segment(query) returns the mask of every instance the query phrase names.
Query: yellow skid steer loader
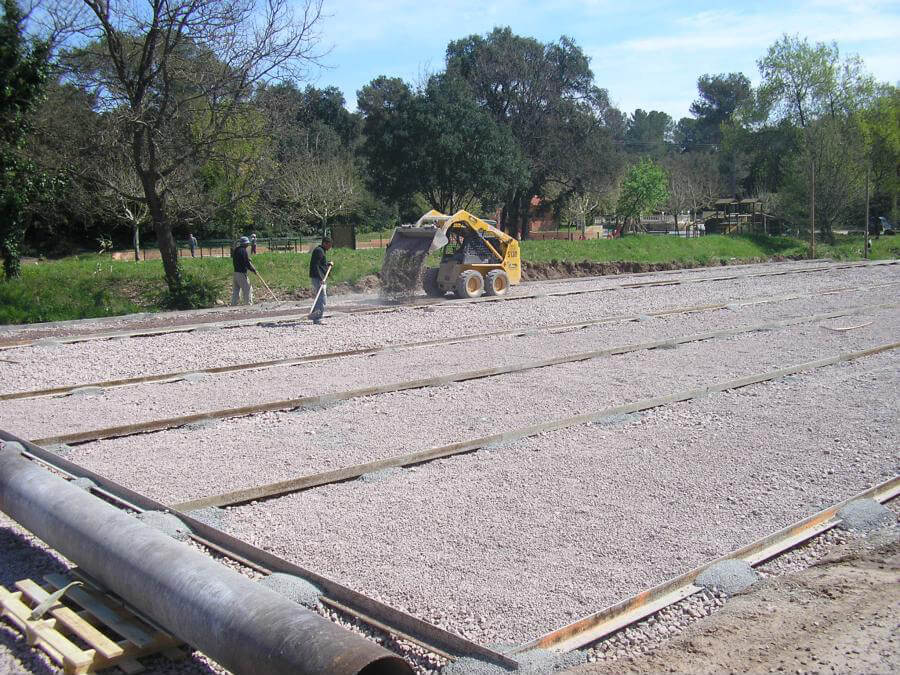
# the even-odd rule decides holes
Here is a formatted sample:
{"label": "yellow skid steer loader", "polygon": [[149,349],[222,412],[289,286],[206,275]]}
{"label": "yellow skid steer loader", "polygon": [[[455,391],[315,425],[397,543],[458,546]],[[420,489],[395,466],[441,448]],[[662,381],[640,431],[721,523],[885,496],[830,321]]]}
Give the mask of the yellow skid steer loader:
{"label": "yellow skid steer loader", "polygon": [[443,248],[439,267],[425,269],[421,278],[424,289],[429,296],[440,297],[452,292],[461,298],[475,298],[484,294],[501,296],[521,281],[521,264],[519,242],[490,223],[463,210],[449,216],[433,210],[425,214],[414,224],[396,228],[386,252],[381,275],[383,289],[387,294],[396,295],[414,290],[428,255],[439,248]]}

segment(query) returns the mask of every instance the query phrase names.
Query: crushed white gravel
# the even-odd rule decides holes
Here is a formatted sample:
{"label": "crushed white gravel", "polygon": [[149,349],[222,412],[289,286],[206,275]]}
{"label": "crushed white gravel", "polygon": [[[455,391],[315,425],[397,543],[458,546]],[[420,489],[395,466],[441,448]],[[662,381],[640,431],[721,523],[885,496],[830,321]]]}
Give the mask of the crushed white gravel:
{"label": "crushed white gravel", "polygon": [[[745,544],[897,473],[896,385],[900,360],[894,354],[880,356],[656,410],[620,427],[585,426],[549,433],[508,446],[433,462],[407,470],[392,480],[331,485],[275,500],[225,510],[225,525],[232,534],[479,642],[519,643],[615,602]],[[873,400],[884,402],[877,410],[868,403]]]}
{"label": "crushed white gravel", "polygon": [[[519,643],[632,595],[899,473],[898,434],[900,355],[894,351],[700,399],[567,429],[402,470],[395,469],[265,502],[193,514],[269,551],[478,642],[495,647]],[[537,358],[895,300],[900,267],[887,266],[671,286],[662,286],[496,303],[474,303],[334,317],[323,328],[275,325],[9,350],[2,355],[21,364],[0,363],[0,391],[10,391],[408,341],[717,302],[735,303],[731,309],[601,326],[556,334],[421,349],[225,376],[203,376],[179,383],[83,391],[83,395],[1,403],[0,427],[29,438],[236,405],[530,360]],[[439,387],[362,398],[313,409],[210,422],[163,432],[57,448],[67,457],[140,492],[169,503],[392,456],[835,354],[895,341],[900,323],[896,308],[867,312],[869,325],[844,332],[822,329],[864,323],[855,316]],[[725,601],[718,591],[694,596],[585,653],[591,661],[639,652]],[[0,514],[0,584],[66,564]],[[0,623],[0,671],[43,673],[49,668]],[[383,635],[375,637],[411,659],[422,674],[441,667],[446,661]],[[552,292],[625,284],[627,276],[528,284]],[[183,665],[151,663],[150,673],[217,672],[196,655]],[[763,576],[814,559],[807,546],[759,568]],[[817,293],[815,297],[740,308],[743,298],[792,293]],[[637,276],[640,280],[711,277],[738,270],[720,269]],[[829,288],[891,284],[871,291],[821,296]],[[318,611],[357,631],[359,624],[319,605]],[[855,536],[834,531],[816,541]],[[742,274],[778,266],[750,266]],[[127,328],[127,319],[105,321]]]}
{"label": "crushed white gravel", "polygon": [[[735,328],[747,328],[775,321],[895,301],[893,294],[888,288],[861,294],[852,294],[744,307],[737,310],[723,310],[659,317],[649,322],[599,325],[581,329],[519,337],[500,338],[343,358],[225,374],[206,374],[171,383],[155,383],[104,389],[86,386],[69,395],[0,401],[0,417],[11,420],[8,430],[33,439],[192,414],[395,383],[493,367],[522,365],[538,360],[612,347]],[[858,316],[809,323],[822,333],[822,326],[839,325],[860,321]],[[867,321],[876,317],[880,323],[892,314],[900,315],[896,308],[866,312]],[[852,343],[854,336],[836,333],[829,344]],[[854,333],[870,340],[877,328]],[[601,360],[596,365],[602,369],[607,365]]]}
{"label": "crushed white gravel", "polygon": [[[168,504],[404,454],[635,401],[890,342],[900,329],[900,313],[887,311],[865,330],[837,333],[809,325],[683,345],[671,350],[655,350],[573,363],[425,389],[363,397],[321,407],[255,415],[155,433],[135,435],[74,446],[66,456],[96,472]],[[152,412],[158,401],[136,402]]]}
{"label": "crushed white gravel", "polygon": [[[794,293],[818,293],[830,289],[900,281],[900,270],[895,265],[871,268],[837,269],[831,272],[754,278],[674,286],[649,287],[524,300],[480,303],[449,302],[439,307],[404,307],[378,314],[335,315],[323,326],[301,323],[258,326],[38,347],[34,346],[5,350],[0,365],[0,393],[78,384],[145,375],[184,371],[231,364],[300,356],[307,354],[364,348],[473,333],[653,311],[671,307],[735,301],[758,296]],[[599,280],[577,284],[576,292],[623,283],[621,276],[615,282]],[[545,284],[547,291],[558,292],[566,289]],[[543,287],[536,283],[527,287],[529,293]]]}

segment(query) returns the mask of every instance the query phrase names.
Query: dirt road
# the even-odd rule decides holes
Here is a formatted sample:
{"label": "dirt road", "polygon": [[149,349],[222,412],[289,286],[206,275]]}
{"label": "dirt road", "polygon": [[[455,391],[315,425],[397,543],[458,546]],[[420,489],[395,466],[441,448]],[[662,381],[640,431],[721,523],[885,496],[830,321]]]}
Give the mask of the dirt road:
{"label": "dirt road", "polygon": [[695,623],[682,634],[646,656],[585,665],[567,672],[580,675],[666,673],[897,673],[900,665],[900,540],[895,532],[881,533],[841,546],[810,568],[783,576],[767,579],[748,592],[730,598],[721,610],[705,620]]}

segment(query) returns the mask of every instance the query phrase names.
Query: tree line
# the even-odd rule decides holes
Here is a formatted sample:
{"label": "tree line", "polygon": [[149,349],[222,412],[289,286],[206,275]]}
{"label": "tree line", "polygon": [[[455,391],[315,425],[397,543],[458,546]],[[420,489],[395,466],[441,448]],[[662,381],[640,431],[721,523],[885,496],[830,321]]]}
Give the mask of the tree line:
{"label": "tree line", "polygon": [[676,121],[663,111],[621,112],[597,83],[584,51],[567,36],[547,43],[501,28],[448,43],[443,69],[414,84],[386,74],[361,87],[352,113],[338,88],[306,84],[323,57],[322,0],[168,0],[35,0],[27,7],[5,0],[0,53],[0,249],[7,276],[15,276],[20,254],[61,252],[103,236],[130,237],[136,250],[141,232],[149,232],[161,251],[167,284],[177,301],[191,284],[178,263],[176,237],[232,237],[252,230],[268,236],[324,231],[335,222],[352,222],[365,231],[411,221],[429,208],[497,213],[504,229],[526,238],[535,198],[559,221],[586,226],[599,214],[614,214],[633,229],[648,211],[698,212],[720,196],[755,197],[789,223],[809,224],[827,238],[840,226],[861,228],[867,191],[874,213],[897,215],[900,101],[897,88],[874,81],[858,57],[843,57],[836,46],[785,35],[759,58],[760,87],[742,73],[703,74],[689,117]]}

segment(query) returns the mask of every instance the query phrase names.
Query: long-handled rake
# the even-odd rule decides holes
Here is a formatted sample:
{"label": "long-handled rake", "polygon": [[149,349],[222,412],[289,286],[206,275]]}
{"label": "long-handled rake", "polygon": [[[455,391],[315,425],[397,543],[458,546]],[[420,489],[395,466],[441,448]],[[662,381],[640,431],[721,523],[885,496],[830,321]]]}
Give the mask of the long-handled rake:
{"label": "long-handled rake", "polygon": [[276,302],[280,301],[265,281],[258,271],[255,271],[257,276],[260,280],[266,289]]}
{"label": "long-handled rake", "polygon": [[319,298],[321,294],[325,289],[327,279],[334,264],[329,263],[322,281],[311,306],[308,316],[311,317],[314,310],[318,302]]}

